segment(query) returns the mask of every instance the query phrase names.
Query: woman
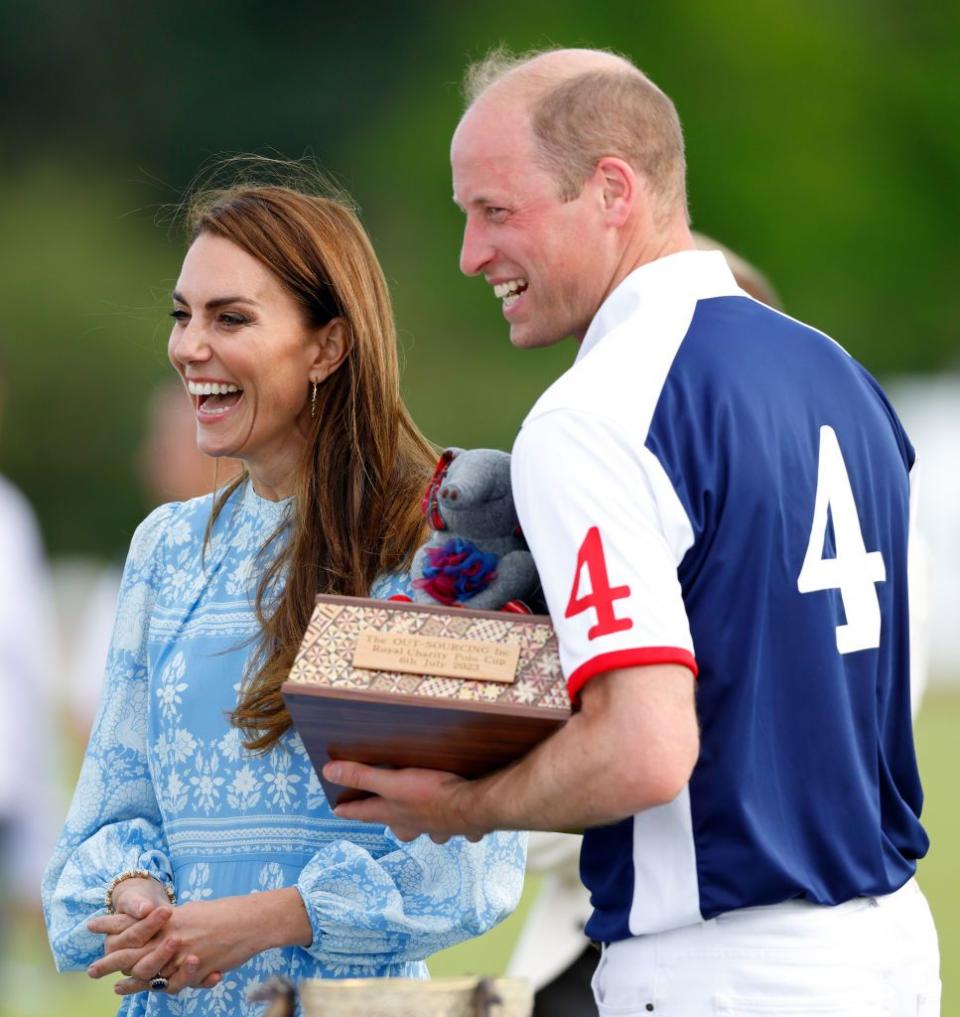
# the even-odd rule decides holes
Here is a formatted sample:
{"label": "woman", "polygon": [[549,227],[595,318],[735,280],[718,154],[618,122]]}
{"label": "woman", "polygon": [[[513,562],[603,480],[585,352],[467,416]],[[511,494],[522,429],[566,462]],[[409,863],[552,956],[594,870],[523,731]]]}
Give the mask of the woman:
{"label": "woman", "polygon": [[232,1014],[258,1011],[245,1002],[248,987],[269,977],[422,976],[430,953],[487,929],[516,905],[522,879],[523,843],[516,834],[436,845],[426,837],[406,846],[385,830],[339,820],[332,814],[278,691],[307,624],[315,593],[386,596],[408,589],[404,569],[422,536],[419,499],[432,471],[433,453],[408,416],[400,398],[394,324],[385,280],[361,225],[343,203],[273,185],[241,186],[201,197],[191,208],[190,243],[175,291],[169,356],[195,406],[198,446],[210,455],[243,459],[247,471],[219,495],[160,507],[136,530],[127,561],[101,708],[64,832],[44,879],[43,896],[58,969],[86,967],[93,978],[121,970],[122,1014]]}

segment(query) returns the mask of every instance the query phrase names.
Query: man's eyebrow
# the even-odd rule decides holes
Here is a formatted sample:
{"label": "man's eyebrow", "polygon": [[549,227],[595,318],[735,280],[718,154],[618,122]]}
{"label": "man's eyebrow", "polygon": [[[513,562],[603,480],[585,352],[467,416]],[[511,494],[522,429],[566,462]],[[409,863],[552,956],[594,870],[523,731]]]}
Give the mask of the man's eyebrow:
{"label": "man's eyebrow", "polygon": [[[205,305],[205,309],[212,310],[225,305],[238,303],[247,304],[253,306],[258,306],[258,302],[250,298],[237,295],[233,295],[210,299]],[[176,290],[172,294],[173,301],[189,306],[189,302],[180,294]]]}

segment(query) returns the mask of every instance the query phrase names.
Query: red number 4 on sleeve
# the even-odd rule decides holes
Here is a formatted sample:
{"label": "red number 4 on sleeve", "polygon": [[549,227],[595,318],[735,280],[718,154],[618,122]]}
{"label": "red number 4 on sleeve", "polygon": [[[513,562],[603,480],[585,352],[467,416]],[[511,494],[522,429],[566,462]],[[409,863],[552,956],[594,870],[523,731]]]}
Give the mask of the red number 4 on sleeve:
{"label": "red number 4 on sleeve", "polygon": [[[595,526],[590,528],[578,552],[574,580],[565,614],[565,618],[571,618],[591,608],[597,613],[597,623],[588,630],[588,640],[632,628],[633,622],[630,618],[617,618],[614,611],[614,601],[630,596],[630,587],[626,585],[615,587],[610,586],[605,558],[599,529]],[[584,568],[588,572],[590,592],[583,596],[578,595]]]}

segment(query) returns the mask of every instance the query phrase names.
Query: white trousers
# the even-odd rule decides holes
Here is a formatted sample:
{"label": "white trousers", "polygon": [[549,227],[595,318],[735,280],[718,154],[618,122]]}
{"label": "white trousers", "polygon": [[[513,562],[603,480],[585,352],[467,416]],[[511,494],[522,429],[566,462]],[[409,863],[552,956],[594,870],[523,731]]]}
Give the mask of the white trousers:
{"label": "white trousers", "polygon": [[592,984],[601,1017],[898,1017],[937,1017],[940,1013],[939,949],[929,906],[914,879],[886,897],[859,898],[831,908],[798,901],[731,912],[693,926],[633,938],[606,945]]}

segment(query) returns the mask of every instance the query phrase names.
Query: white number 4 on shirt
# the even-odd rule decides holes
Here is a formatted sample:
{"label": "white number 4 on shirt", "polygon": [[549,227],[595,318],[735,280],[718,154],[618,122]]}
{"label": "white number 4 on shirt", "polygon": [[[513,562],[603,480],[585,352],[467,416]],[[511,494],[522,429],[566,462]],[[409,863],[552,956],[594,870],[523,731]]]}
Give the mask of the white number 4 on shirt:
{"label": "white number 4 on shirt", "polygon": [[[797,583],[800,594],[839,588],[846,623],[836,626],[837,650],[842,654],[879,647],[882,616],[875,584],[887,579],[881,551],[866,551],[852,488],[836,434],[830,426],[821,426],[818,473],[813,520],[807,549]],[[834,558],[823,557],[829,512],[832,519],[836,553]]]}

